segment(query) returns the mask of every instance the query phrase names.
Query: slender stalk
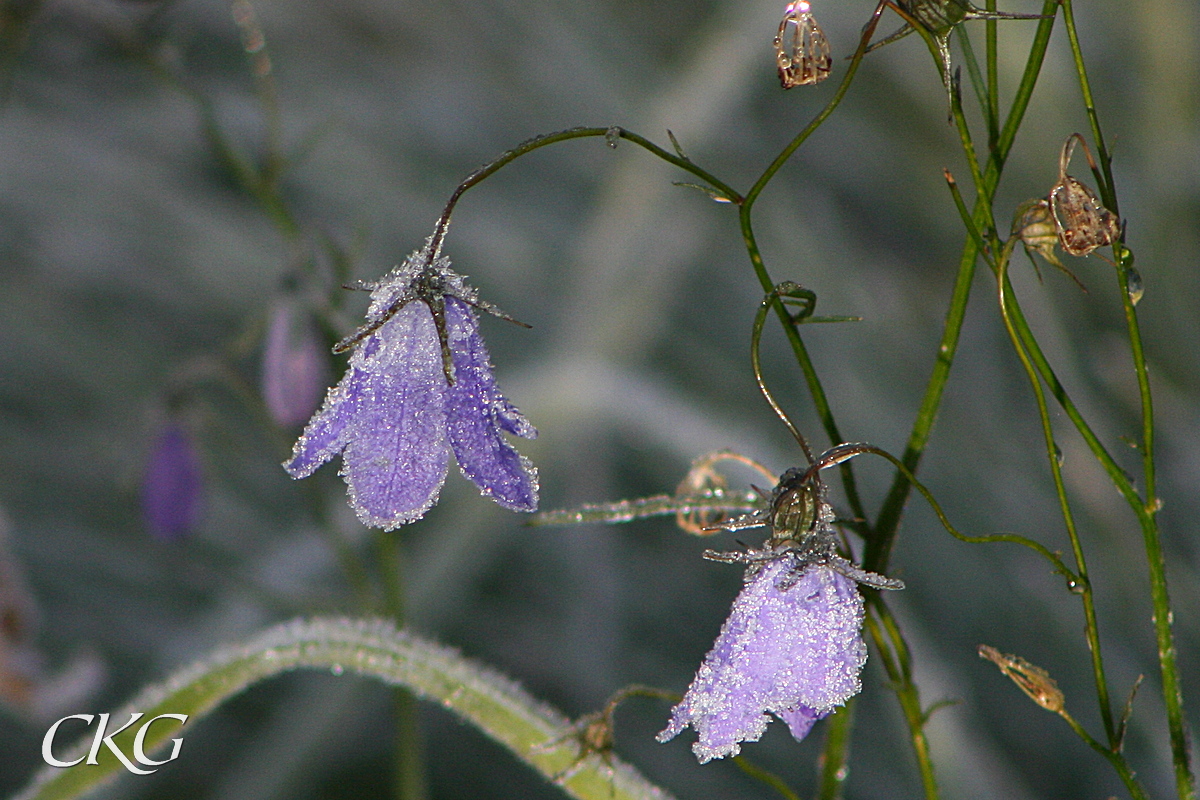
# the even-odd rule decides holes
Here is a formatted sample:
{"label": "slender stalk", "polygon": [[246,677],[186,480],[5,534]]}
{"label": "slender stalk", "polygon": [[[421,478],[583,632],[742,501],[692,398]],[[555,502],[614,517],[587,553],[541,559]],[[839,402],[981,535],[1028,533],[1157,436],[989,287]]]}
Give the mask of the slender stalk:
{"label": "slender stalk", "polygon": [[1070,715],[1064,711],[1058,712],[1077,735],[1094,750],[1106,759],[1112,766],[1125,785],[1133,800],[1149,800],[1149,796],[1141,785],[1137,782],[1135,774],[1121,753],[1106,747],[1095,739]]}
{"label": "slender stalk", "polygon": [[838,800],[841,796],[848,773],[850,738],[853,727],[857,697],[851,697],[845,704],[824,721],[825,731],[825,745],[819,762],[817,796],[818,800]]}
{"label": "slender stalk", "polygon": [[[393,795],[397,800],[425,800],[428,795],[420,718],[415,696],[405,687],[396,687],[393,691],[394,736]],[[405,615],[403,552],[403,538],[395,533],[376,531],[376,539],[380,571],[382,579],[385,611],[398,627],[404,627]]]}
{"label": "slender stalk", "polygon": [[922,782],[925,800],[937,800],[939,794],[928,741],[924,731],[926,716],[921,704],[919,691],[912,679],[910,654],[900,629],[879,594],[875,591],[868,600],[867,629],[878,650],[905,717]]}
{"label": "slender stalk", "polygon": [[[859,45],[848,66],[847,71],[830,101],[784,148],[764,171],[744,197],[736,201],[739,206],[739,219],[744,243],[754,271],[765,294],[774,291],[775,284],[765,265],[753,231],[752,212],[754,203],[770,181],[803,143],[836,109],[846,94],[861,62],[886,3],[880,2],[862,32]],[[836,445],[845,441],[841,434],[819,377],[800,335],[797,325],[780,298],[775,296],[772,305],[803,374],[819,418],[831,444]],[[839,466],[848,503],[854,516],[863,521],[863,527],[870,527],[852,469],[847,462]]]}
{"label": "slender stalk", "polygon": [[458,201],[465,192],[516,159],[544,146],[577,138],[604,136],[612,143],[618,138],[631,141],[662,159],[694,175],[707,182],[730,202],[740,204],[744,201],[742,196],[710,173],[696,165],[688,158],[669,152],[639,135],[618,127],[577,127],[566,130],[534,137],[505,152],[496,159],[473,172],[456,187],[445,207],[433,234],[431,252],[438,253],[453,211]]}
{"label": "slender stalk", "polygon": [[1120,744],[1113,714],[1110,693],[1103,661],[1094,597],[1082,546],[1067,495],[1047,402],[1038,374],[1022,344],[1022,338],[1015,327],[1008,309],[1016,304],[1007,272],[1008,258],[1011,248],[1007,248],[1003,257],[996,266],[999,305],[1002,318],[1014,348],[1034,392],[1056,493],[1076,564],[1076,576],[1070,588],[1080,594],[1085,618],[1085,634],[1090,654],[1099,708],[1109,748],[1117,752]]}
{"label": "slender stalk", "polygon": [[[901,460],[908,471],[915,472],[928,442],[957,348],[968,302],[978,246],[969,236],[964,246],[933,370]],[[974,219],[980,222],[991,218],[990,207],[1006,160],[1037,82],[1053,28],[1053,18],[1039,21],[1022,77],[1006,119],[983,171],[982,185],[976,187]],[[885,571],[891,548],[911,486],[903,472],[898,470],[876,520],[875,536],[864,553],[864,567],[873,571]],[[1057,5],[1056,0],[1044,0],[1043,15],[1052,15]]]}
{"label": "slender stalk", "polygon": [[[1181,800],[1194,800],[1197,796],[1195,778],[1191,768],[1189,745],[1172,628],[1172,616],[1161,537],[1156,518],[1160,503],[1157,496],[1154,454],[1154,422],[1152,396],[1136,308],[1128,290],[1129,271],[1132,267],[1132,253],[1119,241],[1113,248],[1117,266],[1117,276],[1139,393],[1141,409],[1141,451],[1145,492],[1143,501],[1132,506],[1138,517],[1147,559],[1154,616],[1154,624],[1177,790]],[[1096,176],[1103,202],[1108,209],[1119,216],[1119,208],[1111,168],[1111,157],[1105,144],[1075,26],[1072,0],[1062,0],[1063,17],[1092,134],[1098,152],[1101,175]]]}

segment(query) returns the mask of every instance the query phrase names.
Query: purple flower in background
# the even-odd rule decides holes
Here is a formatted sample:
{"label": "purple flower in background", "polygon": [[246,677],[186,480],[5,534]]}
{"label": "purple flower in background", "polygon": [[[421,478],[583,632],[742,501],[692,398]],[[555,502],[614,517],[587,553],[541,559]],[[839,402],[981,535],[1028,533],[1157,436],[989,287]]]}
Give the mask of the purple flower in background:
{"label": "purple flower in background", "polygon": [[327,384],[327,363],[311,319],[293,300],[282,299],[275,302],[270,309],[264,346],[261,379],[262,396],[269,414],[278,425],[285,427],[296,426],[306,421],[318,406],[322,391]]}
{"label": "purple flower in background", "polygon": [[505,440],[502,431],[532,439],[537,432],[497,389],[474,308],[500,313],[484,302],[428,243],[373,286],[366,325],[338,346],[342,349],[355,348],[344,378],[330,390],[320,411],[311,418],[284,467],[294,478],[306,477],[340,452],[351,505],[364,524],[390,530],[420,518],[435,503],[446,473],[448,454],[452,450],[464,475],[503,507],[523,512],[537,509],[537,470]]}
{"label": "purple flower in background", "polygon": [[825,565],[799,563],[793,552],[785,553],[749,570],[747,580],[717,638],[681,703],[675,707],[668,727],[657,736],[660,743],[672,739],[690,724],[700,736],[692,748],[700,763],[740,753],[740,742],[759,740],[772,714],[786,722],[797,741],[803,739],[815,723],[861,690],[859,674],[868,655],[861,633],[865,605],[853,581]]}
{"label": "purple flower in background", "polygon": [[162,431],[149,456],[142,486],[141,505],[146,526],[154,538],[166,541],[179,539],[192,530],[198,518],[202,488],[201,467],[191,436],[179,421],[170,421]]}

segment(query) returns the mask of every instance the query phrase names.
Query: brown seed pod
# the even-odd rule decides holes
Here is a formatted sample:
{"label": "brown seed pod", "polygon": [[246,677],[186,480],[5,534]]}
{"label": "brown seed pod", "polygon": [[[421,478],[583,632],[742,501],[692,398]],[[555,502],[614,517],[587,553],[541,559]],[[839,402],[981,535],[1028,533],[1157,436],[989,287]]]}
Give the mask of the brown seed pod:
{"label": "brown seed pod", "polygon": [[1066,173],[1076,143],[1082,143],[1086,157],[1093,170],[1097,168],[1090,150],[1080,134],[1073,133],[1064,143],[1060,159],[1059,181],[1051,190],[1048,199],[1060,245],[1064,251],[1073,256],[1086,256],[1097,248],[1110,245],[1119,239],[1121,231],[1119,221],[1101,202],[1090,188]]}
{"label": "brown seed pod", "polygon": [[779,77],[783,88],[787,89],[802,85],[818,83],[829,76],[832,64],[828,40],[812,15],[807,0],[795,0],[787,5],[774,42]]}

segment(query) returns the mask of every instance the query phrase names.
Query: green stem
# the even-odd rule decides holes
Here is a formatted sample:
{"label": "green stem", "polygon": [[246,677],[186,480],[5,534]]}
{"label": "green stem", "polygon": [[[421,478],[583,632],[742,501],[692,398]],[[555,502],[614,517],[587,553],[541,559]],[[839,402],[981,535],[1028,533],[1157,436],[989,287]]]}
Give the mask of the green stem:
{"label": "green stem", "polygon": [[1076,564],[1076,574],[1071,588],[1080,594],[1085,616],[1085,634],[1091,658],[1093,675],[1102,720],[1110,750],[1118,751],[1120,744],[1111,705],[1110,694],[1104,667],[1094,597],[1083,550],[1067,495],[1047,402],[1038,374],[1022,343],[1022,337],[1015,328],[1010,309],[1017,305],[1007,273],[1008,258],[1012,248],[1006,248],[1002,258],[996,266],[999,302],[1002,318],[1014,349],[1025,371],[1035,396],[1056,493]]}
{"label": "green stem", "polygon": [[896,693],[910,733],[910,737],[921,778],[926,800],[937,800],[939,794],[928,741],[924,731],[926,716],[920,700],[919,690],[912,679],[910,654],[900,629],[879,594],[875,591],[867,602],[872,613],[867,617],[867,628],[881,656],[882,661]]}
{"label": "green stem", "polygon": [[[766,267],[757,244],[752,225],[752,211],[754,203],[770,181],[803,143],[836,109],[847,92],[861,62],[885,5],[882,1],[862,31],[859,45],[851,60],[846,73],[830,101],[797,136],[790,141],[760,176],[744,197],[735,201],[739,206],[739,220],[744,242],[753,269],[765,294],[770,294],[776,286]],[[845,441],[841,434],[819,377],[801,337],[797,326],[780,298],[775,296],[772,306],[782,326],[794,355],[802,371],[816,410],[831,445],[837,445]],[[840,468],[847,501],[854,516],[868,525],[865,508],[860,497],[852,469],[848,463],[843,463]]]}
{"label": "green stem", "polygon": [[[393,795],[398,800],[425,800],[428,796],[419,712],[415,696],[405,687],[397,687],[393,692],[393,705],[395,726],[393,776]],[[397,627],[405,625],[405,610],[403,556],[403,538],[398,534],[377,530],[376,539],[384,598],[384,608]]]}
{"label": "green stem", "polygon": [[[966,311],[978,248],[973,238],[968,237],[964,245],[935,363],[901,461],[910,472],[915,472],[929,439],[957,348]],[[983,172],[982,185],[976,187],[974,219],[980,223],[992,218],[990,208],[1004,164],[1026,111],[1041,69],[1053,27],[1053,18],[1040,21],[1033,40],[1023,76],[1015,94],[1011,108]],[[898,470],[876,520],[874,538],[868,542],[864,557],[864,567],[873,571],[885,572],[900,519],[912,485],[902,472]],[[1057,4],[1056,0],[1044,0],[1043,14],[1052,15]]]}
{"label": "green stem", "polygon": [[821,800],[837,800],[841,797],[848,774],[849,749],[857,697],[852,697],[845,704],[824,721],[826,739],[819,764],[817,798]]}
{"label": "green stem", "polygon": [[706,181],[728,201],[737,204],[744,202],[742,196],[710,173],[696,165],[688,158],[669,152],[636,133],[615,126],[606,128],[598,127],[578,127],[534,137],[521,143],[472,173],[456,187],[445,207],[432,237],[432,252],[438,252],[454,209],[458,201],[465,192],[516,159],[542,147],[560,142],[578,138],[604,136],[613,144],[618,139],[624,139],[634,143],[662,159]]}
{"label": "green stem", "polygon": [[1122,754],[1118,751],[1106,747],[1095,739],[1070,715],[1064,711],[1060,711],[1059,715],[1063,718],[1077,735],[1094,750],[1106,759],[1112,766],[1125,785],[1133,800],[1149,800],[1149,796],[1137,781],[1135,774]]}
{"label": "green stem", "polygon": [[[151,756],[172,738],[185,737],[196,723],[228,699],[259,681],[300,668],[321,669],[340,675],[349,671],[402,687],[457,714],[549,779],[564,775],[558,782],[566,793],[582,800],[670,800],[670,796],[617,757],[581,759],[575,728],[565,716],[532,698],[513,681],[446,648],[396,628],[389,621],[319,618],[291,622],[269,629],[243,645],[223,648],[205,660],[144,691],[113,718],[120,725],[136,710],[149,720],[166,713],[187,714],[188,722],[181,728],[161,722],[146,729],[145,752]],[[95,764],[42,769],[13,800],[65,800],[78,797],[123,773],[123,767],[111,750],[102,747]],[[87,755],[93,736],[89,735],[57,757],[69,761]],[[112,738],[122,753],[131,753],[137,725]]]}
{"label": "green stem", "polygon": [[1101,174],[1097,176],[1101,198],[1105,207],[1119,218],[1119,211],[1111,169],[1111,156],[1108,151],[1104,140],[1079,41],[1074,19],[1072,0],[1061,0],[1064,21],[1069,41],[1093,140],[1099,157]]}

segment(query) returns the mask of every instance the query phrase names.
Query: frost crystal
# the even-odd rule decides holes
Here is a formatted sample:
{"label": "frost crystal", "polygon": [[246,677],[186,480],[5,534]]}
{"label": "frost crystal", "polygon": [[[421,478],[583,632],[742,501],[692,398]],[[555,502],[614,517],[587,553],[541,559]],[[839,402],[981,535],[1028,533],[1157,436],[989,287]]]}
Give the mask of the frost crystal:
{"label": "frost crystal", "polygon": [[803,739],[814,724],[861,689],[859,675],[868,654],[860,632],[865,605],[853,581],[825,565],[800,565],[794,552],[785,552],[777,558],[748,571],[748,578],[714,644],[681,703],[675,707],[668,727],[657,736],[660,743],[670,740],[691,724],[700,736],[692,748],[700,763],[740,753],[740,742],[759,740],[773,714],[784,721],[797,741]]}
{"label": "frost crystal", "polygon": [[501,431],[532,439],[537,432],[497,389],[473,305],[491,311],[450,267],[449,259],[431,254],[428,243],[373,287],[366,325],[343,344],[356,346],[344,378],[330,390],[320,411],[312,417],[284,467],[294,478],[306,477],[340,452],[351,505],[364,524],[390,530],[420,518],[435,503],[447,470],[448,444],[465,476],[502,506],[523,512],[537,509],[537,470],[506,441]]}
{"label": "frost crystal", "polygon": [[706,559],[747,565],[745,583],[716,641],[659,740],[665,743],[691,724],[700,735],[692,749],[701,763],[739,753],[741,741],[758,741],[773,715],[785,721],[796,740],[803,739],[814,724],[861,689],[859,675],[868,654],[861,633],[865,607],[856,583],[887,590],[903,589],[903,582],[862,569],[838,554],[833,512],[819,472],[864,451],[864,445],[843,444],[828,451],[806,469],[790,469],[781,477],[764,509],[714,526],[731,532],[767,526],[771,534],[762,549],[728,553],[705,551]]}

